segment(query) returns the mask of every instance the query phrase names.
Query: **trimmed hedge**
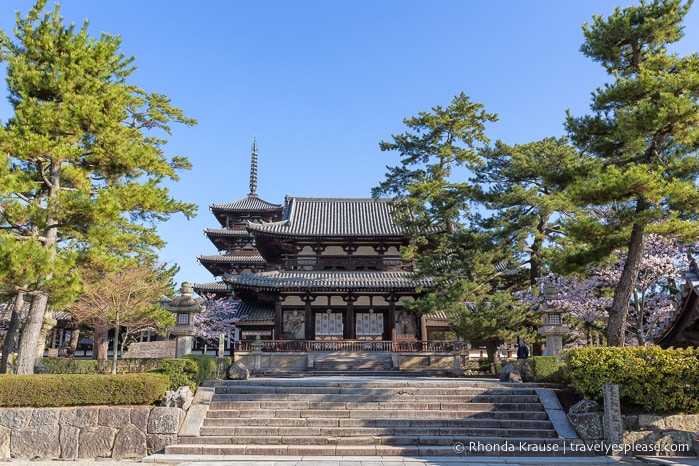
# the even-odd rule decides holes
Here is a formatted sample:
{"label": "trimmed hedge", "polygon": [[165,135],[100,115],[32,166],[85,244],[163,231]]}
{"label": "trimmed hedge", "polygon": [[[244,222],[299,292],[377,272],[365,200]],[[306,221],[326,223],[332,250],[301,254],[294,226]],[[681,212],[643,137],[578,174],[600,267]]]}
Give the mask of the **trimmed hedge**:
{"label": "trimmed hedge", "polygon": [[100,361],[94,360],[80,360],[68,358],[43,358],[42,365],[49,368],[51,374],[96,374],[100,372]]}
{"label": "trimmed hedge", "polygon": [[[42,365],[49,368],[51,374],[91,374],[106,373],[111,371],[112,360],[95,360],[64,358],[43,358]],[[150,370],[159,368],[161,363],[161,359],[151,358],[130,358],[117,360],[117,371],[119,374],[126,373],[142,373]]]}
{"label": "trimmed hedge", "polygon": [[565,352],[566,375],[570,384],[577,389],[587,398],[602,400],[602,386],[606,381],[619,384],[620,397],[623,402],[640,407],[649,412],[663,412],[676,410],[695,413],[699,412],[699,348],[694,348],[665,350],[658,347],[595,347],[574,349]]}
{"label": "trimmed hedge", "polygon": [[184,359],[189,359],[195,361],[197,364],[198,370],[194,380],[197,386],[201,385],[205,380],[216,378],[217,372],[217,358],[216,356],[188,354],[181,357]]}
{"label": "trimmed hedge", "polygon": [[182,386],[189,386],[194,392],[198,386],[196,381],[199,370],[197,362],[193,359],[177,358],[167,358],[161,360],[161,367],[147,372],[152,373],[165,374],[170,380],[168,390],[175,390]]}
{"label": "trimmed hedge", "polygon": [[0,407],[53,407],[95,405],[152,405],[160,401],[168,388],[170,381],[167,376],[155,374],[91,375],[65,374],[59,375],[52,374],[42,375],[6,375],[0,375]]}
{"label": "trimmed hedge", "polygon": [[563,383],[565,379],[564,374],[564,366],[557,356],[533,356],[524,360],[529,367],[532,380],[538,382]]}

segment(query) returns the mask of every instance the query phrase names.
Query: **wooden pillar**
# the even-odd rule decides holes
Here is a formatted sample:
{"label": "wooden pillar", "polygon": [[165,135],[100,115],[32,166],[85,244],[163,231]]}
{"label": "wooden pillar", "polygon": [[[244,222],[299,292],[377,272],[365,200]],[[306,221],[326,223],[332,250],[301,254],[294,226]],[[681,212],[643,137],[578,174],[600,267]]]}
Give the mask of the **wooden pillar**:
{"label": "wooden pillar", "polygon": [[346,327],[344,331],[344,335],[345,339],[356,339],[356,334],[355,313],[353,305],[357,298],[350,293],[342,299],[347,303],[346,312]]}
{"label": "wooden pillar", "polygon": [[396,332],[395,304],[397,300],[396,296],[392,293],[387,299],[389,303],[388,322],[390,339],[395,342],[397,337]]}
{"label": "wooden pillar", "polygon": [[427,320],[425,315],[421,315],[419,319],[420,319],[420,334],[421,332],[420,338],[423,342],[427,341]]}
{"label": "wooden pillar", "polygon": [[275,301],[275,311],[274,332],[273,339],[276,340],[280,339],[282,332],[283,317],[282,314],[281,297],[278,297]]}
{"label": "wooden pillar", "polygon": [[308,294],[302,298],[304,302],[305,316],[305,340],[311,340],[315,339],[314,322],[312,308],[311,304],[316,298]]}

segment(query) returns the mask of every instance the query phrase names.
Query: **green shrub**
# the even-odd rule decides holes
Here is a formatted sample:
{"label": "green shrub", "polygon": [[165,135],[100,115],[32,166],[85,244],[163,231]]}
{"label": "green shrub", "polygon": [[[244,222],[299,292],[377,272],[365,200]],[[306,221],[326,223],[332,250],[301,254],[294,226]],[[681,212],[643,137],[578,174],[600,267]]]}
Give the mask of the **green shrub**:
{"label": "green shrub", "polygon": [[95,374],[99,373],[99,361],[95,360],[81,360],[69,358],[44,358],[42,364],[44,366],[49,368],[51,374]]}
{"label": "green shrub", "polygon": [[124,359],[119,359],[117,365],[117,373],[140,373],[149,371],[153,369],[158,369],[161,365],[162,359],[154,358],[128,358]]}
{"label": "green shrub", "polygon": [[603,384],[607,382],[618,383],[620,397],[623,402],[640,407],[650,412],[662,412],[674,410],[689,412],[699,412],[699,349],[695,348],[666,350],[656,347],[596,347],[569,350],[565,353],[566,375],[570,384],[580,391],[585,397],[601,401]]}
{"label": "green shrub", "polygon": [[216,356],[188,354],[182,357],[185,359],[190,359],[196,362],[198,366],[198,371],[195,378],[196,385],[198,386],[202,384],[207,380],[216,378],[217,374],[217,358]]}
{"label": "green shrub", "polygon": [[151,405],[161,400],[170,382],[169,378],[160,374],[90,375],[69,374],[25,375],[11,375],[7,374],[0,377],[0,407],[55,407],[89,405]]}
{"label": "green shrub", "polygon": [[565,381],[564,374],[564,365],[557,356],[534,356],[525,360],[529,368],[529,373],[533,382],[563,383]]}
{"label": "green shrub", "polygon": [[[104,360],[100,361],[96,360],[65,358],[43,358],[43,366],[48,367],[51,374],[90,374],[110,372],[111,367],[111,360]],[[119,359],[117,363],[117,373],[140,373],[159,368],[162,360],[153,358],[130,358],[128,359]]]}
{"label": "green shrub", "polygon": [[197,387],[196,379],[199,370],[197,362],[192,359],[176,358],[162,359],[160,368],[149,371],[151,373],[155,373],[164,374],[168,376],[170,380],[169,390],[175,390],[182,386],[189,386],[194,391]]}

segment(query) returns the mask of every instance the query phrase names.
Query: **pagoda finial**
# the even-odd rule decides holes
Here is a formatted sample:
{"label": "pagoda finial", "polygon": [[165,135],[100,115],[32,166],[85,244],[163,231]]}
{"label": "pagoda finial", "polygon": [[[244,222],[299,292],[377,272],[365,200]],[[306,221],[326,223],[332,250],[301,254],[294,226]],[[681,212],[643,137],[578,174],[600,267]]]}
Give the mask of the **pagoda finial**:
{"label": "pagoda finial", "polygon": [[252,149],[251,165],[250,178],[250,191],[249,195],[256,195],[257,181],[257,160],[258,154],[257,149],[256,138],[254,138]]}

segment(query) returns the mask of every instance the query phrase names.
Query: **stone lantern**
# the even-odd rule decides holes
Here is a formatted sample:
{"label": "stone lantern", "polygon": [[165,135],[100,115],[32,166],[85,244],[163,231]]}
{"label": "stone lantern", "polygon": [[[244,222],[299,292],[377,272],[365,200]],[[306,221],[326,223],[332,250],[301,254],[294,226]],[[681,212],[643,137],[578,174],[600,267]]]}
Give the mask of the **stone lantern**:
{"label": "stone lantern", "polygon": [[176,321],[175,326],[170,329],[170,334],[176,337],[176,358],[191,353],[193,339],[196,332],[194,325],[194,315],[202,311],[205,308],[192,297],[193,289],[192,284],[188,282],[182,282],[181,295],[177,297],[164,306],[166,309],[174,314]]}
{"label": "stone lantern", "polygon": [[551,302],[557,298],[558,292],[556,285],[553,283],[547,283],[544,288],[544,293],[543,301],[538,310],[542,318],[542,325],[538,330],[539,334],[546,337],[546,350],[548,356],[559,356],[562,349],[562,336],[570,332],[569,325],[563,325],[562,316],[566,311],[556,307]]}

